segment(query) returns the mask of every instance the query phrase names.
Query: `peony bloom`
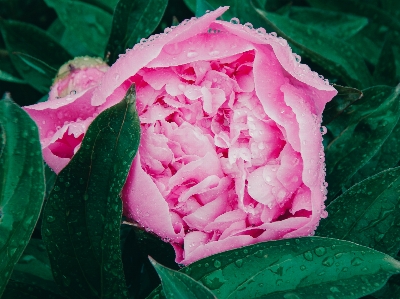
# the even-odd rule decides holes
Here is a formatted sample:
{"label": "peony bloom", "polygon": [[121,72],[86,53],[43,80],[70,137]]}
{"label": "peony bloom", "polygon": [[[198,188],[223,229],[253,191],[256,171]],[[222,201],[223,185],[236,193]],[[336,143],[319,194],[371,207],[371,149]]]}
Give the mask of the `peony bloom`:
{"label": "peony bloom", "polygon": [[93,120],[104,108],[90,105],[90,100],[95,88],[109,67],[105,62],[98,58],[84,57],[77,57],[63,65],[59,70],[50,91],[48,101],[25,107],[26,112],[35,120],[39,128],[40,138],[44,158],[47,164],[58,174],[68,163],[72,157],[77,151],[88,127]]}
{"label": "peony bloom", "polygon": [[[187,21],[172,30],[167,28],[165,34],[153,36],[126,53],[108,70],[94,89],[89,88],[70,102],[62,99],[28,107],[26,109],[40,126],[41,121],[58,120],[57,113],[68,110],[74,116],[62,114],[61,119],[71,124],[77,123],[78,114],[83,121],[91,122],[95,113],[113,105],[122,99],[131,84],[136,84],[137,108],[141,124],[141,143],[122,192],[124,215],[172,244],[176,253],[176,263],[187,264],[219,252],[264,241],[309,235],[313,233],[321,217],[325,217],[324,204],[326,189],[321,129],[322,112],[326,104],[336,94],[336,90],[305,65],[299,63],[299,57],[292,53],[286,41],[266,32],[262,28],[255,30],[248,26],[216,20],[227,8],[222,7],[199,18]],[[42,148],[51,150],[56,136],[65,136],[65,132],[52,126],[39,128],[46,139]],[[74,151],[52,151],[54,159],[70,159]],[[70,135],[78,145],[82,138]],[[65,160],[52,165],[65,165]]]}

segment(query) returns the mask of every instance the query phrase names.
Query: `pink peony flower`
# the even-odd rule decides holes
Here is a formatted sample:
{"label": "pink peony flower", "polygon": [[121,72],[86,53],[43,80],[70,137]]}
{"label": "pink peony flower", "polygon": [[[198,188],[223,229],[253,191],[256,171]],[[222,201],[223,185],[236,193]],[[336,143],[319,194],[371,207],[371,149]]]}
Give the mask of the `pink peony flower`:
{"label": "pink peony flower", "polygon": [[91,105],[90,100],[94,89],[109,67],[106,63],[99,58],[83,57],[78,57],[62,65],[55,79],[50,91],[48,101],[25,107],[24,108],[36,122],[39,128],[40,138],[44,158],[47,164],[58,174],[68,163],[72,157],[77,151],[88,127],[93,120],[104,108]]}
{"label": "pink peony flower", "polygon": [[[184,22],[173,30],[167,29],[165,34],[153,36],[126,53],[102,77],[99,85],[73,96],[70,102],[65,99],[24,107],[40,126],[44,149],[53,153],[44,157],[57,172],[67,163],[81,140],[85,130],[95,114],[120,101],[131,84],[136,84],[137,108],[141,123],[141,143],[122,192],[125,215],[173,245],[176,253],[176,263],[187,264],[219,252],[264,241],[309,235],[313,233],[321,217],[325,217],[324,204],[326,189],[321,129],[321,116],[326,103],[336,94],[336,90],[305,65],[298,63],[299,57],[292,53],[286,41],[266,32],[262,28],[255,30],[243,25],[216,20],[228,7],[222,7],[199,18]],[[63,126],[57,129],[57,124],[64,121],[71,125],[86,123],[77,134],[67,134]],[[58,142],[69,143],[69,146],[54,145]]]}

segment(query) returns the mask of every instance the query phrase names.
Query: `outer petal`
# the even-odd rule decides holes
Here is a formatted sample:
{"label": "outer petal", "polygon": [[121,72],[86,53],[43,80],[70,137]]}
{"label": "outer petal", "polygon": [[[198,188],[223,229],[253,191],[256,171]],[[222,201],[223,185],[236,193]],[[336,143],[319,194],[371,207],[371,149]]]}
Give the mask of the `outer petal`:
{"label": "outer petal", "polygon": [[201,32],[205,32],[211,23],[224,12],[229,8],[227,7],[220,7],[220,8],[203,16],[195,22],[189,22],[185,25],[178,26],[171,34],[162,35],[157,39],[147,44],[150,46],[142,48],[138,47],[128,52],[114,63],[110,70],[106,73],[101,82],[100,86],[96,91],[92,100],[92,105],[97,106],[105,102],[110,95],[124,82],[135,74],[141,69],[146,66],[159,55],[164,46],[182,41]]}
{"label": "outer petal", "polygon": [[133,162],[126,182],[122,191],[122,195],[125,214],[140,223],[143,227],[151,229],[155,233],[163,238],[167,238],[175,242],[182,242],[183,234],[183,230],[176,232],[173,227],[168,205],[149,175],[144,172],[140,164],[140,155],[138,153]]}

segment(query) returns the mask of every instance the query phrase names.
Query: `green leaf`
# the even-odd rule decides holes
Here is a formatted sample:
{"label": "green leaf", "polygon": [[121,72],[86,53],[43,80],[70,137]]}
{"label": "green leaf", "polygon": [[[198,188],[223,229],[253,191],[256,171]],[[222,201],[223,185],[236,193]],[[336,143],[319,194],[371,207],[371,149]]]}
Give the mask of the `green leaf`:
{"label": "green leaf", "polygon": [[128,234],[124,242],[122,253],[122,257],[124,268],[124,272],[129,294],[129,298],[144,298],[161,282],[156,272],[150,262],[147,256],[152,256],[164,265],[175,270],[179,269],[178,265],[175,262],[175,253],[171,245],[162,241],[160,238],[134,226],[123,225],[130,229]]}
{"label": "green leaf", "polygon": [[400,145],[398,141],[400,138],[400,122],[397,123],[393,130],[389,136],[382,145],[378,152],[352,177],[351,182],[352,185],[359,182],[384,170],[394,167],[399,163],[400,159]]}
{"label": "green leaf", "polygon": [[102,57],[111,31],[112,17],[110,14],[95,6],[77,1],[61,0],[45,0],[47,5],[55,9],[59,18],[65,27],[73,32],[79,39],[81,43],[83,43],[86,48],[92,50],[94,54]]}
{"label": "green leaf", "polygon": [[101,113],[89,127],[81,146],[70,162],[58,175],[52,192],[46,204],[43,217],[42,232],[43,239],[48,251],[54,277],[61,289],[72,298],[126,298],[126,287],[122,268],[120,244],[119,240],[122,205],[119,195],[124,184],[133,158],[136,153],[139,144],[140,132],[139,120],[135,108],[135,93],[133,85],[128,91],[126,97],[119,103]]}
{"label": "green leaf", "polygon": [[336,199],[327,207],[328,218],[322,219],[316,231],[316,235],[323,236],[351,241],[374,249],[395,257],[400,249],[400,207],[399,203],[400,185],[400,167],[384,171],[353,186]]}
{"label": "green leaf", "polygon": [[346,40],[347,42],[351,44],[356,51],[363,59],[373,65],[376,65],[378,61],[381,47],[379,44],[379,40],[370,36],[368,26],[355,35]]}
{"label": "green leaf", "polygon": [[[33,295],[33,292],[28,287],[39,288],[39,293],[45,293],[61,295],[59,290],[53,278],[50,266],[50,262],[44,245],[42,240],[32,238],[29,242],[18,262],[15,266],[9,282],[6,287],[5,291],[2,298],[8,297],[9,298],[18,298],[17,293],[26,292]],[[20,286],[22,289],[16,289],[16,286]]]}
{"label": "green leaf", "polygon": [[25,80],[19,78],[11,74],[4,71],[0,70],[0,80],[9,82],[16,83],[24,84],[26,83]]}
{"label": "green leaf", "polygon": [[196,11],[196,2],[198,1],[194,0],[183,0],[184,2],[191,12],[195,13]]}
{"label": "green leaf", "polygon": [[[305,298],[309,299],[332,298],[358,298],[380,289],[391,275],[400,272],[400,262],[378,251],[347,241],[317,237],[305,237],[303,238],[265,242],[225,252],[208,257],[183,268],[182,272],[201,282],[213,292],[220,299],[231,298],[259,298],[278,299]],[[162,297],[161,288],[157,288],[147,299]]]}
{"label": "green leaf", "polygon": [[396,299],[400,298],[400,286],[391,279],[395,277],[400,275],[393,275],[388,281],[384,287],[371,295],[372,298],[383,299]]}
{"label": "green leaf", "polygon": [[327,103],[325,108],[323,112],[323,125],[327,125],[342,113],[346,109],[356,101],[360,99],[363,95],[362,91],[351,87],[346,87],[334,84],[334,88],[339,92],[331,101]]}
{"label": "green leaf", "polygon": [[17,70],[14,67],[8,52],[6,49],[0,49],[0,80],[15,83],[26,84],[25,80],[20,77]]}
{"label": "green leaf", "polygon": [[106,57],[110,52],[109,61],[112,65],[117,59],[119,54],[124,53],[127,48],[131,48],[142,39],[150,35],[156,28],[160,22],[163,16],[169,0],[120,0],[117,5],[113,17],[111,34],[106,48],[105,55]]}
{"label": "green leaf", "polygon": [[34,122],[25,112],[9,99],[2,99],[0,103],[0,131],[2,147],[0,161],[0,214],[0,297],[12,272],[14,266],[17,262],[28,242],[39,216],[44,197],[44,185],[43,162],[37,126]]}
{"label": "green leaf", "polygon": [[318,8],[331,10],[336,11],[346,12],[367,17],[371,20],[380,24],[385,25],[394,30],[400,31],[400,22],[391,12],[387,12],[381,9],[377,6],[366,2],[367,1],[351,0],[306,0],[310,5]]}
{"label": "green leaf", "polygon": [[210,290],[203,285],[184,273],[172,270],[159,264],[153,259],[150,256],[149,259],[152,264],[160,277],[162,283],[163,289],[164,294],[166,294],[168,298],[179,298],[184,299],[188,298],[195,299],[209,299],[216,298]]}
{"label": "green leaf", "polygon": [[306,56],[332,74],[339,77],[350,86],[358,88],[364,88],[371,85],[371,77],[363,59],[358,54],[351,45],[342,40],[329,35],[324,32],[314,28],[275,14],[266,12],[255,8],[257,13],[261,16],[266,24],[274,28],[279,35],[286,39],[302,52],[302,54]]}
{"label": "green leaf", "polygon": [[389,34],[385,41],[380,54],[379,59],[374,71],[373,76],[374,80],[377,85],[382,84],[391,86],[395,86],[398,82],[396,78],[396,68],[395,59],[392,47],[392,41],[391,34]]}
{"label": "green leaf", "polygon": [[80,0],[80,2],[84,2],[92,5],[102,9],[112,15],[119,0]]}
{"label": "green leaf", "polygon": [[203,16],[206,12],[206,11],[215,9],[214,7],[209,4],[206,0],[197,0],[196,3],[196,9],[195,16],[198,17]]}
{"label": "green leaf", "polygon": [[363,90],[364,96],[355,102],[338,117],[327,126],[336,138],[326,147],[327,181],[329,185],[328,201],[332,200],[341,190],[346,185],[348,180],[377,153],[396,125],[400,116],[399,109],[399,103],[400,87],[392,88],[384,86],[376,86]]}
{"label": "green leaf", "polygon": [[390,13],[391,13],[398,17],[400,16],[400,2],[396,0],[381,0],[382,7],[387,11]]}
{"label": "green leaf", "polygon": [[2,299],[13,299],[18,298],[31,299],[35,299],[39,298],[44,299],[66,299],[66,297],[54,292],[44,289],[39,286],[24,282],[20,282],[12,280],[10,280],[3,294]]}
{"label": "green leaf", "polygon": [[329,35],[335,36],[337,38],[342,39],[346,39],[353,36],[368,24],[368,18],[357,16],[340,12],[333,12],[315,8],[292,6],[289,12],[289,18],[306,25],[319,31],[322,31]]}
{"label": "green leaf", "polygon": [[33,87],[43,93],[48,93],[50,87],[55,73],[51,69],[57,69],[64,63],[72,58],[67,51],[62,48],[51,36],[41,29],[30,24],[14,21],[8,21],[2,20],[0,23],[1,32],[12,61],[15,67],[23,79]]}

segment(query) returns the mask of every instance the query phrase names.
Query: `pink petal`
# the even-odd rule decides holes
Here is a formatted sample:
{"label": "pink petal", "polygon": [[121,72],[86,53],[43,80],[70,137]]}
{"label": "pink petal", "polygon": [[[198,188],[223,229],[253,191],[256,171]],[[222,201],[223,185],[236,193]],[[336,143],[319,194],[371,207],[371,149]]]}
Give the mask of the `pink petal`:
{"label": "pink petal", "polygon": [[110,95],[124,82],[144,67],[149,66],[149,62],[156,58],[161,52],[163,47],[170,43],[176,43],[202,32],[206,32],[210,24],[219,16],[229,8],[227,7],[220,7],[220,8],[203,16],[195,22],[190,22],[184,26],[179,26],[173,30],[170,34],[164,35],[155,40],[147,47],[139,48],[139,47],[127,52],[126,54],[116,61],[102,79],[99,87],[96,91],[91,102],[95,107],[105,102]]}
{"label": "pink petal", "polygon": [[[161,237],[170,239],[174,242],[182,242],[184,234],[183,230],[177,233],[175,232],[172,221],[168,205],[149,175],[144,172],[140,165],[140,154],[138,153],[134,159],[126,182],[122,191],[122,196],[124,207],[124,214],[140,223],[140,225],[146,228],[151,228],[152,231]],[[157,214],[157,218],[153,216]]]}
{"label": "pink petal", "polygon": [[193,213],[182,218],[187,223],[189,227],[199,230],[203,231],[205,226],[209,223],[215,220],[217,217],[226,212],[227,206],[226,195],[221,195],[213,201],[203,206],[198,209]]}

